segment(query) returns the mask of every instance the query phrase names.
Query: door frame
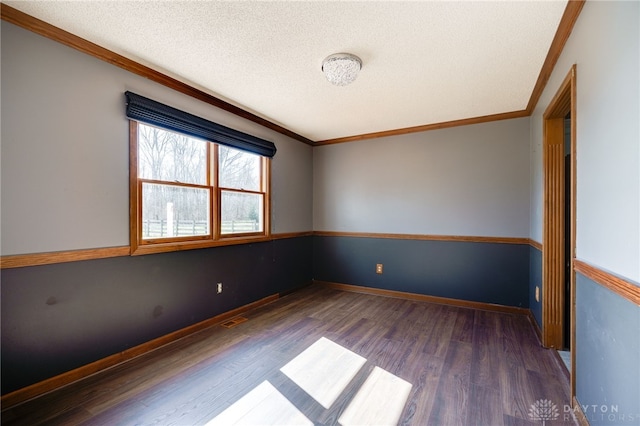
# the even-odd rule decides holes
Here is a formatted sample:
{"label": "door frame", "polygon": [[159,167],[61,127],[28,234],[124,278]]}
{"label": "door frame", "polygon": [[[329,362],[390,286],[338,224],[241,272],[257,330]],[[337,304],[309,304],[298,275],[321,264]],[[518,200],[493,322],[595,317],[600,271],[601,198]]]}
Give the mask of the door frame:
{"label": "door frame", "polygon": [[[574,264],[576,248],[576,115],[576,65],[574,64],[543,114],[543,164],[544,198],[543,247],[542,266],[543,274],[542,291],[543,295],[542,308],[542,342],[545,347],[562,349],[564,339],[565,283],[564,276],[565,266],[564,262],[565,242],[567,235],[570,239],[570,307],[571,390],[572,398],[575,393],[575,274]],[[570,112],[570,134],[571,171],[565,171],[564,154],[564,119]],[[570,230],[565,230],[564,220],[565,210],[565,176],[566,172],[571,172],[570,181]]]}

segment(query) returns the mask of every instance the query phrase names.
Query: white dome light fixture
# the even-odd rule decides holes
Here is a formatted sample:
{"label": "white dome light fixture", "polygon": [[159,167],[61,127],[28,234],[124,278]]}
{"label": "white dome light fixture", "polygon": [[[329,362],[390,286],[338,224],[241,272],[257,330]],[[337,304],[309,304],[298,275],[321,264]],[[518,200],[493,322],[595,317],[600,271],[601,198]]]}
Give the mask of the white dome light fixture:
{"label": "white dome light fixture", "polygon": [[362,67],[362,63],[361,59],[354,55],[347,53],[336,53],[325,58],[322,65],[322,69],[328,81],[337,86],[345,86],[353,82],[357,77],[358,73]]}

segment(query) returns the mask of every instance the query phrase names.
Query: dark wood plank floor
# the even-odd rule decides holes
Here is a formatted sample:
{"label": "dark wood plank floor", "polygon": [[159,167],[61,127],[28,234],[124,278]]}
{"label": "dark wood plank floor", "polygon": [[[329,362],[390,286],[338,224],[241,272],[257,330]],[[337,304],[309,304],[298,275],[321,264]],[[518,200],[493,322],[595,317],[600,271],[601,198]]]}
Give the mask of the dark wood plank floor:
{"label": "dark wood plank floor", "polygon": [[[541,400],[548,400],[557,406],[560,415],[552,424],[575,424],[562,410],[569,401],[569,382],[552,351],[542,348],[526,316],[492,312],[333,290],[317,286],[311,286],[246,314],[249,320],[230,329],[215,326],[119,366],[2,412],[2,423],[7,425],[68,424],[106,425],[121,424],[160,424],[193,425],[206,423],[266,379],[316,425],[334,425],[373,368],[377,366],[411,383],[413,387],[399,424],[428,425],[537,425],[542,423],[529,416],[532,405]],[[322,336],[368,359],[365,365],[330,409],[325,409],[278,370]]]}

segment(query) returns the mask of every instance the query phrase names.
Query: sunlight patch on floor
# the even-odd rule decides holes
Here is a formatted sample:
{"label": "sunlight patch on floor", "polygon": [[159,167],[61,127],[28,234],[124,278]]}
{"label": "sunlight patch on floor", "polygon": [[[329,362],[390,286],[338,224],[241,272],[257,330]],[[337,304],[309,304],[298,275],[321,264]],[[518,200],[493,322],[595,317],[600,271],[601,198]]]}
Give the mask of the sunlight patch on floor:
{"label": "sunlight patch on floor", "polygon": [[339,423],[344,426],[361,425],[397,425],[411,390],[412,384],[376,366],[345,411],[339,419]]}
{"label": "sunlight patch on floor", "polygon": [[[365,364],[368,360],[328,339],[322,337],[279,370],[326,409],[330,408]],[[412,388],[412,384],[376,366],[369,375],[338,420],[342,426],[363,425],[395,425],[399,420]],[[314,424],[268,381],[264,381],[209,422],[206,426],[251,425],[312,425]]]}
{"label": "sunlight patch on floor", "polygon": [[254,425],[289,425],[312,426],[313,422],[308,419],[272,385],[267,380],[259,385],[212,420],[207,423],[206,426]]}
{"label": "sunlight patch on floor", "polygon": [[279,370],[289,378],[324,407],[328,410],[365,363],[366,359],[326,338],[322,337],[299,355]]}

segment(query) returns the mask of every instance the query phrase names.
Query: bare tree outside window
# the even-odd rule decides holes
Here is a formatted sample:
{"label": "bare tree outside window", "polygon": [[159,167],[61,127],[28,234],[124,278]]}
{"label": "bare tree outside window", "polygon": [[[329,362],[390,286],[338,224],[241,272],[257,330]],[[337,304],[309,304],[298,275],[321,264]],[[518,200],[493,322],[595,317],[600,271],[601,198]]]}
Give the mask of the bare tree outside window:
{"label": "bare tree outside window", "polygon": [[134,211],[136,215],[132,227],[136,236],[136,246],[178,242],[182,244],[191,241],[200,243],[236,236],[248,238],[259,237],[265,235],[265,207],[268,203],[268,160],[262,156],[168,130],[137,122],[132,122],[136,137],[131,141],[137,152],[136,168],[131,172],[138,178],[132,187],[135,194]]}
{"label": "bare tree outside window", "polygon": [[261,189],[261,159],[257,155],[220,145],[218,158],[219,170],[219,184],[222,189],[221,206],[221,230],[222,234],[261,232],[263,220],[263,194],[259,193]]}
{"label": "bare tree outside window", "polygon": [[208,142],[177,133],[168,131],[154,127],[140,124],[139,129],[138,152],[139,159],[138,172],[139,177],[145,179],[170,181],[203,185],[207,185],[207,152],[206,147]]}
{"label": "bare tree outside window", "polygon": [[225,146],[219,146],[219,177],[220,181],[219,185],[221,188],[260,191],[260,156]]}
{"label": "bare tree outside window", "polygon": [[130,253],[134,255],[203,248],[265,240],[270,236],[270,159],[276,152],[275,144],[230,128],[220,128],[217,124],[126,91],[130,134]]}
{"label": "bare tree outside window", "polygon": [[[140,123],[138,137],[138,177],[151,181],[142,184],[142,239],[187,236],[210,235],[209,213],[210,192],[205,186],[207,182],[207,142],[184,135],[145,125]],[[172,182],[176,185],[169,185],[161,182]]]}

